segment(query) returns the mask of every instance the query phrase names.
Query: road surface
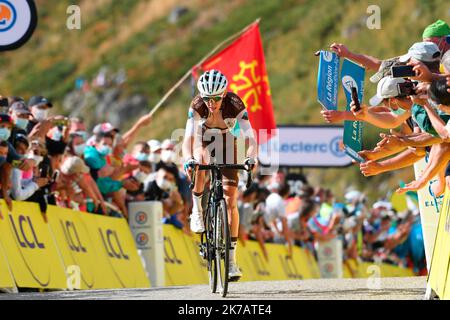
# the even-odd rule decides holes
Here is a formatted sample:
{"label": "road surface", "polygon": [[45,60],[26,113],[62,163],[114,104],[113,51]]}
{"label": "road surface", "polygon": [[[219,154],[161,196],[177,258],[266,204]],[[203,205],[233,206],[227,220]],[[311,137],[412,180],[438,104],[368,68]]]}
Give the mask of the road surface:
{"label": "road surface", "polygon": [[[419,300],[424,298],[426,283],[426,277],[413,277],[409,278],[383,278],[378,281],[363,279],[322,279],[293,281],[248,282],[234,283],[230,284],[228,299],[262,300],[273,299],[288,300],[292,299],[307,300],[319,300],[324,299],[347,300]],[[196,285],[194,286],[172,287],[164,287],[145,289],[98,290],[88,291],[59,291],[38,293],[0,294],[0,300],[9,299],[19,300],[26,299],[80,299],[99,300],[122,299],[147,300],[221,300],[220,295],[210,293],[208,285]]]}

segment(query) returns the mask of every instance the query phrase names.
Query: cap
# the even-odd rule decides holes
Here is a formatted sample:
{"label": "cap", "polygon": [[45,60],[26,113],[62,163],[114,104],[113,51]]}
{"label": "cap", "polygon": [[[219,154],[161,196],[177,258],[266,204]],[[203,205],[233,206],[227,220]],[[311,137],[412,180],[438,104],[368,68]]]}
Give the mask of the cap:
{"label": "cap", "polygon": [[61,172],[66,175],[76,174],[81,173],[87,173],[89,172],[89,168],[80,157],[72,156],[65,160],[61,166]]}
{"label": "cap", "polygon": [[166,139],[162,142],[161,147],[163,149],[173,149],[175,147],[175,143],[170,139]]}
{"label": "cap", "polygon": [[376,106],[380,104],[383,100],[383,99],[396,97],[400,95],[400,91],[398,85],[407,81],[403,78],[393,78],[390,76],[386,76],[379,81],[377,87],[377,94],[370,99],[369,102],[371,106]]}
{"label": "cap", "polygon": [[10,110],[12,112],[14,112],[18,114],[31,114],[30,110],[27,108],[24,102],[18,101],[19,102],[15,102],[11,105]]}
{"label": "cap", "polygon": [[377,83],[383,78],[389,75],[391,75],[391,67],[395,65],[403,65],[404,63],[399,62],[399,57],[396,57],[384,60],[383,60],[380,66],[378,71],[369,80],[373,83]]}
{"label": "cap", "polygon": [[0,123],[4,123],[5,122],[13,124],[11,123],[13,123],[12,119],[8,114],[2,113],[0,115]]}
{"label": "cap", "polygon": [[152,153],[157,151],[158,150],[162,149],[161,142],[155,139],[151,139],[153,140],[149,140],[147,143],[150,147],[150,152]]}
{"label": "cap", "polygon": [[96,134],[103,133],[107,133],[113,131],[119,132],[120,130],[112,125],[111,123],[103,123],[96,125],[93,130],[93,133]]}
{"label": "cap", "polygon": [[434,37],[438,37],[450,35],[450,28],[448,24],[442,20],[437,20],[437,21],[431,24],[424,29],[422,37],[424,39]]}
{"label": "cap", "polygon": [[402,62],[407,62],[411,57],[422,62],[430,62],[439,61],[441,53],[438,47],[435,43],[429,42],[418,42],[413,44],[409,49],[407,54],[400,56],[399,61]]}
{"label": "cap", "polygon": [[392,208],[392,204],[390,202],[386,201],[378,201],[373,204],[373,209],[384,208],[388,209],[386,210],[391,210]]}
{"label": "cap", "polygon": [[51,108],[53,105],[49,100],[42,96],[34,96],[32,97],[31,97],[28,104],[30,108],[34,106],[41,106],[46,105]]}
{"label": "cap", "polygon": [[345,194],[344,196],[347,202],[349,202],[360,199],[362,195],[362,193],[358,191],[354,190],[355,191],[350,191]]}

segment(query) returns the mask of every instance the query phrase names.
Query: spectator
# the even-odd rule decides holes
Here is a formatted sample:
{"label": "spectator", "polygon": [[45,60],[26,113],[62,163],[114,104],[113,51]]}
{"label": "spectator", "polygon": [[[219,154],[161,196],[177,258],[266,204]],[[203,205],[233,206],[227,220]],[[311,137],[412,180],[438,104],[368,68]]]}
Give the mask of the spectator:
{"label": "spectator", "polygon": [[287,224],[286,213],[285,200],[289,195],[289,185],[285,183],[281,184],[281,180],[276,179],[281,176],[275,176],[271,185],[269,185],[269,190],[272,192],[266,200],[266,207],[265,218],[271,229],[275,235],[274,240],[276,243],[285,242],[288,246],[289,254],[292,254],[292,241],[290,236],[290,232]]}
{"label": "spectator", "polygon": [[145,197],[146,201],[162,201],[164,214],[166,222],[173,224],[180,229],[184,227],[177,217],[177,214],[181,212],[184,204],[181,196],[177,189],[175,181],[175,175],[163,166],[157,171],[156,179],[152,181],[148,181],[144,187]]}

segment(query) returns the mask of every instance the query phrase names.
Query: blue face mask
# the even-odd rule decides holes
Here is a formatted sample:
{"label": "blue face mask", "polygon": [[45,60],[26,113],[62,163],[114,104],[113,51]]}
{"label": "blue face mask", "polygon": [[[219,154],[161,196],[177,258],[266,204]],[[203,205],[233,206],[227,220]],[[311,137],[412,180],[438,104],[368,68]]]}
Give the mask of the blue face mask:
{"label": "blue face mask", "polygon": [[26,129],[29,122],[29,120],[20,118],[17,118],[15,121],[16,126],[21,129],[24,130]]}
{"label": "blue face mask", "polygon": [[86,147],[86,144],[82,143],[84,144],[81,144],[74,146],[74,151],[76,155],[81,156],[84,154],[84,151]]}
{"label": "blue face mask", "polygon": [[11,131],[9,129],[5,128],[0,128],[0,140],[7,141],[9,138],[11,134]]}
{"label": "blue face mask", "polygon": [[83,138],[84,141],[87,141],[88,139],[88,135],[86,131],[76,131],[75,133]]}
{"label": "blue face mask", "polygon": [[102,145],[98,150],[98,153],[99,151],[100,155],[105,156],[109,155],[112,151],[111,147],[110,147],[106,145]]}
{"label": "blue face mask", "polygon": [[6,157],[2,156],[0,156],[0,165],[4,165],[2,164],[6,162]]}
{"label": "blue face mask", "polygon": [[135,158],[136,160],[140,161],[144,161],[148,160],[149,155],[145,153],[141,152],[137,154]]}
{"label": "blue face mask", "polygon": [[58,129],[59,130],[55,130],[52,134],[52,140],[56,141],[60,141],[62,138],[62,132]]}

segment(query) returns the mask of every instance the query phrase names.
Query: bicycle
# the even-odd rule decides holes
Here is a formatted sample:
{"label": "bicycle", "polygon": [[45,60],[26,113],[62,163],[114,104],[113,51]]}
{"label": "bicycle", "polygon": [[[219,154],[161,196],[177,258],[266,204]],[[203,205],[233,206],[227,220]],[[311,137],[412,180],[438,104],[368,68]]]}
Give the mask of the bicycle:
{"label": "bicycle", "polygon": [[247,181],[246,185],[247,189],[252,183],[252,170],[254,165],[220,164],[212,164],[210,165],[194,165],[191,175],[191,181],[190,188],[193,189],[195,182],[195,168],[211,172],[211,179],[208,203],[207,208],[203,217],[205,225],[205,232],[201,234],[200,254],[207,262],[210,288],[212,293],[216,293],[218,281],[220,282],[220,293],[224,298],[228,291],[228,283],[237,279],[229,279],[228,275],[229,269],[229,253],[231,240],[227,208],[224,197],[222,179],[222,169],[230,169],[243,170],[247,171]]}

